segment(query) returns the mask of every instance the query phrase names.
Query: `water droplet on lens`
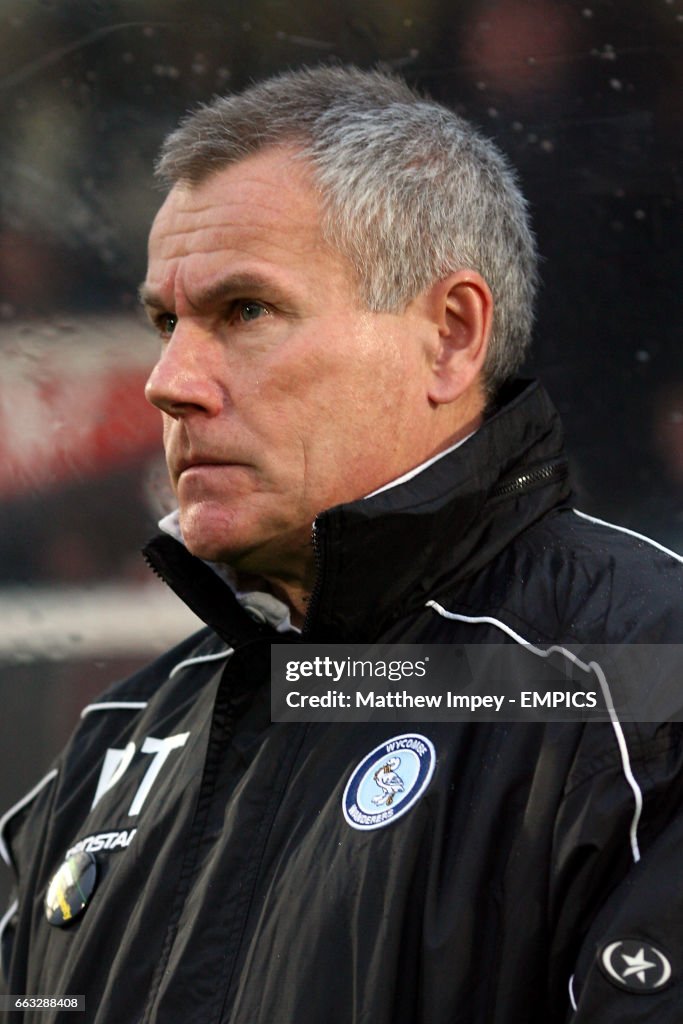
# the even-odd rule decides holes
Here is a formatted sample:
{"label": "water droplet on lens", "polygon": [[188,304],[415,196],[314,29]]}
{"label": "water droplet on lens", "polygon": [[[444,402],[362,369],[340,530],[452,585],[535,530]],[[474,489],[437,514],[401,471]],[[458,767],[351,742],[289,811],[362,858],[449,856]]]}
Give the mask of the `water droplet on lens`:
{"label": "water droplet on lens", "polygon": [[605,43],[602,50],[596,51],[592,51],[592,53],[598,56],[603,60],[614,61],[618,59],[613,44]]}

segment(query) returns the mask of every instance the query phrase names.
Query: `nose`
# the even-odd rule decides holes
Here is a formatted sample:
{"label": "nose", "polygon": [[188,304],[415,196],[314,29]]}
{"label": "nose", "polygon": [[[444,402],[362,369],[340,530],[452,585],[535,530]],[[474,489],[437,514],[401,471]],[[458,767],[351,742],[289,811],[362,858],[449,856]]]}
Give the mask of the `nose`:
{"label": "nose", "polygon": [[178,322],[171,337],[164,345],[159,359],[150,374],[145,387],[145,397],[152,404],[170,416],[176,419],[193,412],[200,411],[208,415],[215,415],[221,410],[223,390],[217,374],[215,358],[210,339],[203,330],[191,324]]}

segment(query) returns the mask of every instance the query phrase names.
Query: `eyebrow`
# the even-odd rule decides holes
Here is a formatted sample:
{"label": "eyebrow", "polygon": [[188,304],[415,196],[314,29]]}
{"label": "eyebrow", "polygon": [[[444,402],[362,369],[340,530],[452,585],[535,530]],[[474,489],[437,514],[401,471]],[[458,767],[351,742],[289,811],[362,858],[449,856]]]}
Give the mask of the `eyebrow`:
{"label": "eyebrow", "polygon": [[[275,301],[286,302],[286,296],[271,278],[255,273],[233,274],[205,288],[199,290],[191,300],[188,296],[188,304],[195,310],[213,307],[228,299],[255,297],[266,293]],[[168,306],[159,295],[142,283],[138,290],[138,297],[143,306],[158,310],[167,310]]]}
{"label": "eyebrow", "polygon": [[137,295],[139,303],[145,307],[149,307],[159,309],[165,308],[165,306],[153,291],[143,282],[138,286]]}

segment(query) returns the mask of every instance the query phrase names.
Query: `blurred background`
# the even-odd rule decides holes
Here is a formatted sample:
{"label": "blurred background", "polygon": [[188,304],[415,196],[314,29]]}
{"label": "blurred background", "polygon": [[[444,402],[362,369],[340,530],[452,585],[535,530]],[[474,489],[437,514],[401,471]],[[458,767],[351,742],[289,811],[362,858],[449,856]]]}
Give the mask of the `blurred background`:
{"label": "blurred background", "polygon": [[565,419],[581,509],[650,535],[683,551],[683,359],[681,354],[683,66],[683,0],[339,0],[329,5],[303,0],[0,0],[0,687],[0,809],[5,809],[42,776],[86,703],[101,690],[195,628],[195,621],[151,574],[138,553],[168,502],[157,413],[143,403],[142,386],[156,354],[156,341],[137,310],[136,289],[144,274],[146,232],[160,200],[150,169],[160,142],[188,106],[285,68],[334,58],[368,67],[380,62],[467,116],[498,141],[520,172],[544,258],[535,352],[529,370],[542,375]]}

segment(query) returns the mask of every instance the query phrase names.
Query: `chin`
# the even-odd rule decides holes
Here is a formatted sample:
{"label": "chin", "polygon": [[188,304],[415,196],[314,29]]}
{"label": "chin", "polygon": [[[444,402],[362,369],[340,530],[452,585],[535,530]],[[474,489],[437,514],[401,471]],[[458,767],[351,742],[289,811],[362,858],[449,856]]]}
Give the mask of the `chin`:
{"label": "chin", "polygon": [[186,546],[190,553],[205,561],[228,564],[237,567],[244,558],[248,558],[249,547],[239,543],[232,538],[208,536],[204,535],[196,538],[191,534],[187,536],[183,530],[183,537]]}
{"label": "chin", "polygon": [[232,563],[233,558],[238,560],[244,551],[249,549],[249,545],[237,535],[237,531],[227,522],[225,514],[217,516],[197,514],[195,510],[184,512],[181,508],[180,523],[183,540],[190,553],[206,561]]}
{"label": "chin", "polygon": [[302,564],[312,560],[310,544],[311,529],[309,524],[292,528],[279,521],[274,523],[266,518],[261,511],[254,522],[254,517],[232,515],[222,506],[210,508],[195,505],[180,511],[180,526],[184,542],[189,552],[205,561],[225,564],[239,571],[260,576],[300,575]]}

